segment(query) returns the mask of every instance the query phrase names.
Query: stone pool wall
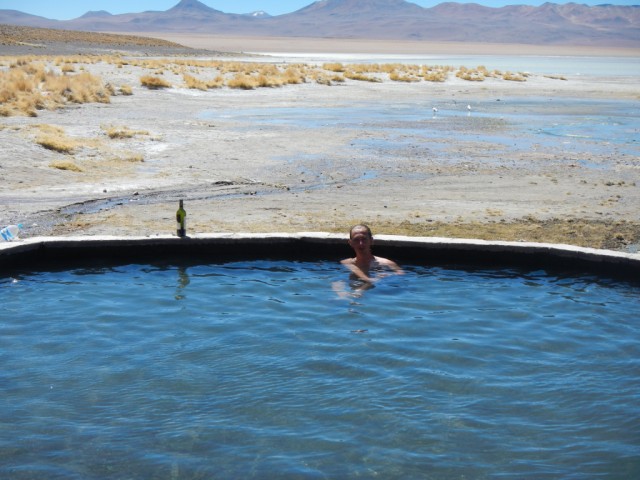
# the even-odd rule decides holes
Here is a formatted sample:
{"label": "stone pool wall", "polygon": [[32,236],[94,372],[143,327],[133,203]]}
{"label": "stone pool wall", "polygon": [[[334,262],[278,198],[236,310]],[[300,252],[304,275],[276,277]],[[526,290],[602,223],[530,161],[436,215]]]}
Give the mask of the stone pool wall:
{"label": "stone pool wall", "polygon": [[[297,234],[269,233],[200,234],[185,238],[169,236],[119,237],[115,236],[77,237],[39,237],[0,244],[0,270],[19,269],[69,268],[89,263],[152,262],[156,261],[185,260],[202,262],[215,261],[262,259],[338,260],[352,255],[346,235],[317,232],[302,232]],[[407,264],[473,267],[548,269],[577,273],[603,274],[640,280],[640,255],[563,245],[523,242],[508,242],[462,239],[376,235],[373,253]]]}

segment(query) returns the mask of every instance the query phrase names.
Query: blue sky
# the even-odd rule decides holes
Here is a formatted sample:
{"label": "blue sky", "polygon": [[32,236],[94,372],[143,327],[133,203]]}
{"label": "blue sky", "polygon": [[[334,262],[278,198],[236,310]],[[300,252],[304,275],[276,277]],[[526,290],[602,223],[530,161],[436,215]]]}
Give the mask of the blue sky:
{"label": "blue sky", "polygon": [[[180,0],[82,0],[64,1],[40,0],[0,0],[0,9],[10,9],[54,19],[66,20],[79,17],[88,11],[105,10],[113,14],[126,13],[135,13],[149,10],[164,11],[176,5]],[[272,15],[278,15],[292,12],[311,4],[315,0],[199,0],[210,7],[228,13],[247,13],[258,10],[263,10]],[[546,1],[528,0],[477,0],[473,2],[492,7],[499,7],[510,4],[540,5]],[[574,0],[578,3],[593,5],[607,3],[621,5],[640,5],[640,0]],[[429,7],[442,3],[447,0],[413,0],[414,3],[424,7]],[[552,3],[570,3],[562,0],[557,0]],[[472,3],[470,2],[458,1],[458,3]]]}

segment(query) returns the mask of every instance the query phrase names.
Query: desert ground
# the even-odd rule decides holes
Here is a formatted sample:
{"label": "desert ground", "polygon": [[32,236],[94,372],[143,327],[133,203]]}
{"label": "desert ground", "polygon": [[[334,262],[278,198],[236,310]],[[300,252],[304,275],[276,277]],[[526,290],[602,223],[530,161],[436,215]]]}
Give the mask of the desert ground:
{"label": "desert ground", "polygon": [[[478,81],[465,80],[451,71],[445,81],[393,81],[387,73],[366,73],[377,81],[338,77],[309,60],[305,67],[258,56],[242,56],[236,52],[290,52],[291,39],[229,39],[164,35],[165,39],[200,50],[192,54],[156,47],[152,52],[126,51],[109,60],[72,56],[72,48],[60,52],[38,47],[19,50],[0,49],[0,72],[10,70],[17,61],[43,63],[48,69],[73,75],[87,72],[101,80],[113,93],[107,102],[68,103],[62,107],[0,116],[1,224],[23,223],[25,236],[56,235],[154,235],[175,233],[175,212],[180,198],[185,200],[189,232],[291,232],[314,231],[345,232],[353,223],[368,222],[376,233],[551,242],[635,252],[640,244],[640,161],[637,145],[621,147],[602,139],[592,140],[590,150],[574,150],[569,139],[522,142],[522,130],[512,124],[511,110],[536,99],[531,115],[589,114],[590,101],[639,105],[637,79],[621,76],[553,76],[528,72],[513,81],[497,75]],[[275,86],[245,88],[189,86],[189,79],[210,80],[222,73],[208,61],[272,64],[281,72],[291,68],[305,70],[304,80]],[[377,43],[298,40],[295,48],[306,52],[419,53],[411,43]],[[523,52],[520,46],[477,46],[478,53]],[[165,80],[166,85],[154,89],[140,80],[147,75]],[[431,45],[431,52],[458,51],[460,44]],[[65,149],[41,141],[45,134],[67,144]],[[392,113],[398,109],[412,113],[406,120]],[[590,50],[591,54],[611,55],[611,50]],[[637,51],[623,50],[618,55],[637,56]],[[345,116],[326,118],[327,110]],[[579,47],[565,54],[581,54]],[[531,48],[531,55],[545,52]]]}

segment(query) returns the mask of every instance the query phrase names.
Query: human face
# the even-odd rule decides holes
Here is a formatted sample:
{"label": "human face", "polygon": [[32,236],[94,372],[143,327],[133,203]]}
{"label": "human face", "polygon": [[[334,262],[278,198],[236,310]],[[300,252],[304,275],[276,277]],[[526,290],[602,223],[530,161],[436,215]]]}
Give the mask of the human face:
{"label": "human face", "polygon": [[351,233],[351,238],[349,241],[349,243],[353,249],[357,252],[364,253],[369,251],[372,243],[372,239],[366,230],[367,229],[361,228],[363,229],[354,229]]}

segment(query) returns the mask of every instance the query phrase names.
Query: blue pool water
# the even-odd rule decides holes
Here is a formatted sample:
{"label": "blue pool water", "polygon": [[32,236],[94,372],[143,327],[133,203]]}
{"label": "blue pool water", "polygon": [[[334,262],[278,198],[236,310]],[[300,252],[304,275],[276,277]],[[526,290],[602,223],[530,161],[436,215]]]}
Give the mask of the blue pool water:
{"label": "blue pool water", "polygon": [[640,298],[638,285],[588,276],[563,277],[542,271],[468,270],[414,266],[402,276],[387,277],[361,296],[339,297],[332,287],[347,276],[334,262],[253,261],[198,265],[126,265],[23,274],[0,278],[0,403],[0,478],[94,479],[307,478],[640,478]]}

